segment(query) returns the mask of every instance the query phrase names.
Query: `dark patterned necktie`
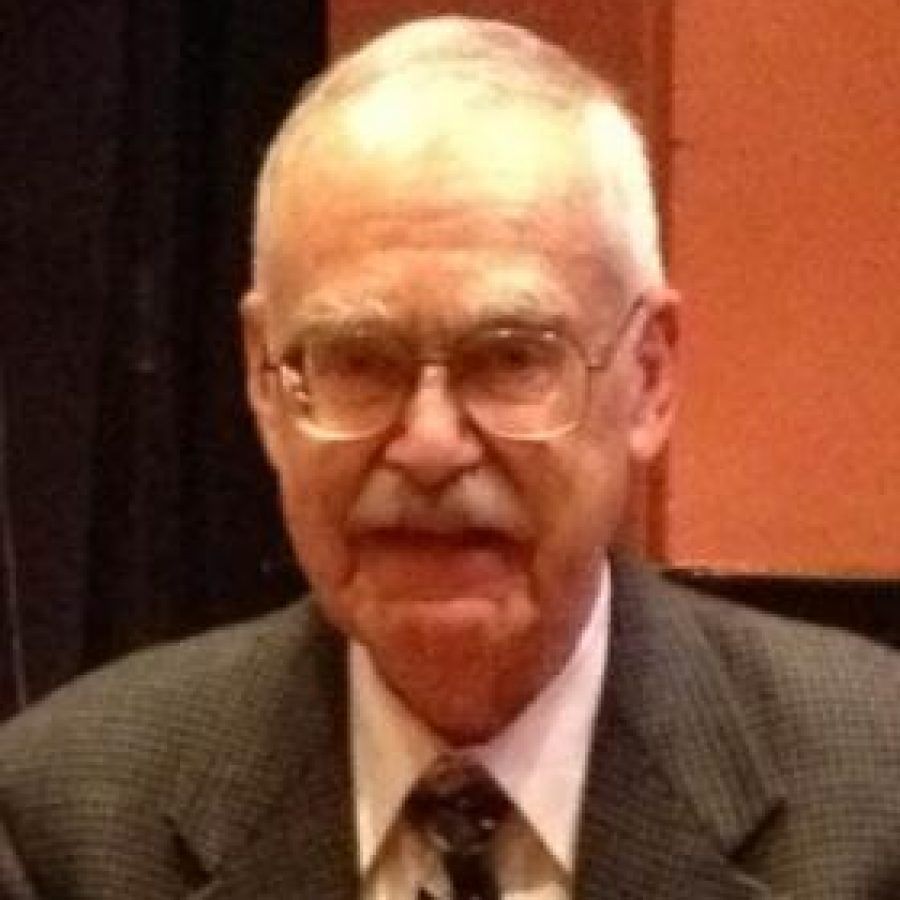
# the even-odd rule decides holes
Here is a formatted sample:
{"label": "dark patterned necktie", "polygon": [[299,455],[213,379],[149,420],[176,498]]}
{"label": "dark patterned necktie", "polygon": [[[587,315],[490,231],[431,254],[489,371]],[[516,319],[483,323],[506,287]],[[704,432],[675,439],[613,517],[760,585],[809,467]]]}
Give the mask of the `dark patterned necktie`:
{"label": "dark patterned necktie", "polygon": [[[406,814],[410,822],[420,830],[428,842],[440,855],[453,893],[453,900],[499,900],[499,892],[491,858],[492,841],[509,805],[505,796],[482,769],[473,765],[440,767],[428,773],[410,794],[406,806]],[[420,891],[419,898],[428,896],[426,892]]]}

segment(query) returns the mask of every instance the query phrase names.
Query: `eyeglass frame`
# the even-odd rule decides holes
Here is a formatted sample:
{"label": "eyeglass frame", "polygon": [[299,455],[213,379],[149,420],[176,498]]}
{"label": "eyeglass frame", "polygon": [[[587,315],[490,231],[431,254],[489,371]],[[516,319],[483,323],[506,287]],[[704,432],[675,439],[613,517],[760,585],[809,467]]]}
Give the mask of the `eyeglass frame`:
{"label": "eyeglass frame", "polygon": [[[620,316],[611,336],[592,355],[571,333],[553,326],[525,327],[537,331],[552,333],[575,350],[583,366],[585,387],[577,415],[563,425],[532,435],[523,436],[504,432],[485,425],[454,394],[454,402],[478,428],[498,438],[525,443],[541,443],[561,437],[576,429],[582,421],[590,392],[590,373],[604,371],[609,367],[638,313],[652,306],[645,295],[641,293],[631,301]],[[313,440],[323,443],[346,443],[369,440],[387,433],[400,419],[401,413],[417,389],[418,380],[411,380],[407,393],[397,405],[397,410],[384,425],[359,434],[339,434],[317,425],[313,419],[305,419],[295,413],[290,414],[300,432]],[[504,327],[502,322],[475,327],[459,336],[440,354],[410,355],[410,363],[417,365],[419,370],[427,366],[439,366],[447,368],[456,348],[480,332]],[[261,373],[275,376],[282,394],[296,394],[295,390],[286,385],[283,372],[287,371],[301,384],[305,378],[297,367],[286,362],[274,360],[268,349],[260,366]]]}

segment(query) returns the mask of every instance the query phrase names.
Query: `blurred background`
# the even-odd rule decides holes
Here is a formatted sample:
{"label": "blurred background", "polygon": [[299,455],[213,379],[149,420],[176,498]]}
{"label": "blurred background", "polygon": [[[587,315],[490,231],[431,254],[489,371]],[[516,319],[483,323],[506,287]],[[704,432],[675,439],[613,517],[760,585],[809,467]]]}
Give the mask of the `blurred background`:
{"label": "blurred background", "polygon": [[655,165],[672,283],[686,291],[682,417],[668,453],[637,492],[625,541],[663,563],[676,577],[763,607],[856,630],[900,646],[900,234],[900,56],[900,9],[894,0],[746,4],[731,0],[467,0],[320,0],[31,0],[0,11],[0,185],[0,553],[0,717],[10,714],[71,677],[132,649],[260,612],[297,595],[304,587],[282,537],[275,495],[244,405],[235,303],[247,282],[251,185],[265,145],[302,84],[328,61],[391,24],[420,15],[455,12],[514,20],[556,40],[620,87],[642,122]]}

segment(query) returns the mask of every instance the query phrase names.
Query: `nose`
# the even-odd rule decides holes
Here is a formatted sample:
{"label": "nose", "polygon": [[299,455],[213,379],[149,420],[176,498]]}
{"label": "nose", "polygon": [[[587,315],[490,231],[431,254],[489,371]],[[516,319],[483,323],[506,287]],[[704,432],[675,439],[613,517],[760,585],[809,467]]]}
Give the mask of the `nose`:
{"label": "nose", "polygon": [[384,452],[385,463],[400,469],[415,483],[424,488],[439,487],[460,473],[479,464],[483,455],[483,447],[479,437],[470,424],[448,388],[446,367],[431,364],[423,366],[415,391],[407,402],[403,417],[396,432],[390,438]]}

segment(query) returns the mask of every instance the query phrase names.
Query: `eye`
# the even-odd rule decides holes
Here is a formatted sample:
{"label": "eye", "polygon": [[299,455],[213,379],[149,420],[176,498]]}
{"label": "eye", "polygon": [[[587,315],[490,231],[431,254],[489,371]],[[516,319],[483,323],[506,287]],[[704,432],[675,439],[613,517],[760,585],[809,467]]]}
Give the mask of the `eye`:
{"label": "eye", "polygon": [[542,398],[557,385],[566,367],[567,350],[565,342],[553,332],[524,329],[502,328],[479,335],[470,342],[464,354],[464,362],[460,363],[461,375],[467,383],[476,386],[479,391],[510,401],[527,401]]}
{"label": "eye", "polygon": [[309,341],[304,350],[302,370],[311,395],[347,402],[360,403],[386,392],[392,392],[405,382],[409,366],[407,355],[397,342],[383,336],[362,333],[341,335]]}
{"label": "eye", "polygon": [[328,377],[349,378],[381,374],[392,371],[397,365],[396,355],[388,344],[368,336],[348,336],[318,343],[310,347],[308,358],[317,375]]}

